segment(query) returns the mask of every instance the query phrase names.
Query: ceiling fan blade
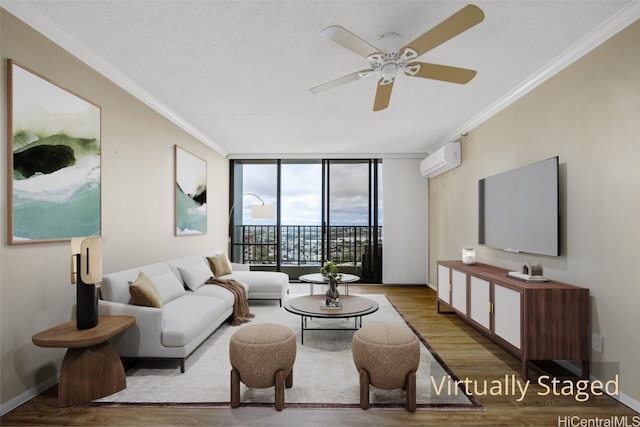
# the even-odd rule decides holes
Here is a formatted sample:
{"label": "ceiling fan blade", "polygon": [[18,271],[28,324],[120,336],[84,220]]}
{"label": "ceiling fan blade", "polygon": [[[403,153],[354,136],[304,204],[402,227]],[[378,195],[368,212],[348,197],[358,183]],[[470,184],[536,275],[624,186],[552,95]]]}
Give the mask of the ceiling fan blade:
{"label": "ceiling fan blade", "polygon": [[377,53],[381,53],[380,49],[373,46],[364,40],[347,30],[343,26],[335,25],[326,28],[321,31],[321,34],[338,44],[361,56],[366,58],[370,55]]}
{"label": "ceiling fan blade", "polygon": [[[406,75],[443,81],[460,84],[465,84],[475,77],[477,73],[475,70],[428,63],[416,62],[411,64],[407,65],[405,72]],[[413,70],[417,70],[414,73]]]}
{"label": "ceiling fan blade", "polygon": [[368,76],[373,73],[370,69],[364,69],[339,78],[325,83],[309,89],[309,91],[315,94],[319,92],[331,89],[335,87],[343,85],[350,82],[355,81]]}
{"label": "ceiling fan blade", "polygon": [[481,22],[484,18],[484,14],[482,10],[476,6],[470,4],[454,14],[406,45],[400,52],[407,48],[415,50],[419,56],[436,47]]}
{"label": "ceiling fan blade", "polygon": [[389,104],[391,94],[393,86],[395,79],[386,84],[382,84],[385,78],[381,78],[378,83],[374,104],[373,111],[379,111],[387,108]]}

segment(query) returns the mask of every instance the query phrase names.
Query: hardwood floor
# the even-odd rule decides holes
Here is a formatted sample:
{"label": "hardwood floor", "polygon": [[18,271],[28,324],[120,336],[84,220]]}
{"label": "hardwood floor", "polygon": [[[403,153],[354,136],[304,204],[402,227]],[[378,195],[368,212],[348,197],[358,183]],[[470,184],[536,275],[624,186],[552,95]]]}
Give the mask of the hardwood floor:
{"label": "hardwood floor", "polygon": [[[57,386],[0,418],[0,425],[47,425],[128,426],[208,425],[243,426],[251,425],[268,426],[326,425],[345,426],[435,425],[470,426],[550,426],[609,425],[640,426],[640,415],[608,396],[591,396],[586,402],[579,402],[572,396],[538,396],[543,389],[534,382],[522,401],[517,401],[518,396],[497,393],[493,396],[476,396],[485,409],[481,411],[420,411],[409,413],[403,410],[342,410],[322,409],[310,410],[288,409],[278,412],[273,408],[241,408],[236,409],[137,407],[94,407],[84,406],[59,409],[57,405]],[[520,362],[455,316],[436,313],[436,295],[433,290],[420,286],[351,285],[351,293],[386,293],[390,300],[419,331],[458,377],[481,385],[483,381],[504,380],[505,375],[519,377]]]}

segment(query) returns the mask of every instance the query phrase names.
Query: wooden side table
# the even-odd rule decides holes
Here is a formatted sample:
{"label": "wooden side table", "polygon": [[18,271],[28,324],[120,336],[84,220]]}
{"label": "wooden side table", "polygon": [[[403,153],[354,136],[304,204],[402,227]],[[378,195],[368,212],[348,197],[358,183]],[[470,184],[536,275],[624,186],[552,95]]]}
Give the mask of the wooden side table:
{"label": "wooden side table", "polygon": [[135,325],[135,316],[100,316],[96,327],[84,330],[77,329],[75,320],[67,322],[36,334],[32,336],[32,340],[35,345],[42,347],[68,348],[61,365],[58,394],[60,407],[72,406],[112,394],[126,388],[126,379],[123,366],[118,354],[107,340],[112,337]]}

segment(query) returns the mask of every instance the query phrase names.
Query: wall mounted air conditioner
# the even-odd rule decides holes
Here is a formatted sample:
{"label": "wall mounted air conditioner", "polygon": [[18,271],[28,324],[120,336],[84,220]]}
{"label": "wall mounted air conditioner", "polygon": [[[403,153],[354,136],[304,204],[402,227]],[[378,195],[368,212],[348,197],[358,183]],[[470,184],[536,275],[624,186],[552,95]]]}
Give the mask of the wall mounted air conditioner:
{"label": "wall mounted air conditioner", "polygon": [[443,146],[432,153],[420,162],[420,172],[422,176],[428,178],[437,176],[449,170],[459,166],[461,163],[460,143],[456,142],[451,142]]}

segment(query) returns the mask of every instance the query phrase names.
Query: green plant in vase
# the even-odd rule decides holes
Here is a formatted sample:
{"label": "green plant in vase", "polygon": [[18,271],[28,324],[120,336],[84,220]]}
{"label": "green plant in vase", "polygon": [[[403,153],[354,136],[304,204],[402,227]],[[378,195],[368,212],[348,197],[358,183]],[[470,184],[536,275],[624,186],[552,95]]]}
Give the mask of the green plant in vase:
{"label": "green plant in vase", "polygon": [[328,279],[329,287],[326,293],[326,306],[337,306],[339,297],[338,285],[342,278],[342,274],[338,272],[338,269],[334,262],[328,260],[323,266],[320,271],[322,275]]}

